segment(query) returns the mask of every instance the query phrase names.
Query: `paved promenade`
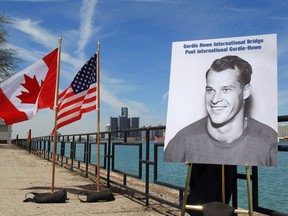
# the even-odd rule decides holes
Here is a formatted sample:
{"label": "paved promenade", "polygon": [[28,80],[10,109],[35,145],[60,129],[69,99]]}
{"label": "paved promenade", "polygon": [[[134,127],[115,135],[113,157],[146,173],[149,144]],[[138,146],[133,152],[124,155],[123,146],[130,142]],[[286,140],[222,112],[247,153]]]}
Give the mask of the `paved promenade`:
{"label": "paved promenade", "polygon": [[[180,215],[180,210],[151,201],[149,207],[144,206],[145,200],[135,196],[131,196],[119,189],[113,187],[113,193],[115,197],[115,201],[108,202],[88,203],[83,203],[78,200],[77,195],[80,191],[96,191],[96,184],[90,180],[68,170],[62,167],[56,165],[55,170],[55,191],[65,188],[68,192],[68,198],[67,202],[62,204],[39,204],[31,202],[23,202],[26,193],[31,192],[51,192],[52,172],[52,163],[27,151],[10,144],[0,144],[0,216],[26,216],[51,215],[55,216],[59,215],[64,216],[84,215],[127,216],[158,216],[162,215],[171,216],[176,216]],[[260,216],[261,214],[254,213],[254,215]]]}
{"label": "paved promenade", "polygon": [[56,165],[55,176],[55,191],[62,189],[67,189],[69,199],[66,203],[56,204],[40,204],[29,202],[23,202],[26,193],[31,192],[51,192],[52,172],[52,163],[13,145],[7,144],[0,144],[0,216],[12,216],[59,215],[64,216],[81,215],[133,216],[138,215],[156,216],[163,215],[179,215],[181,211],[169,211],[169,207],[160,209],[151,207],[146,207],[143,202],[139,202],[127,194],[113,191],[116,200],[111,202],[87,203],[82,203],[78,200],[77,195],[80,191],[96,190],[96,184],[90,180],[80,176]]}

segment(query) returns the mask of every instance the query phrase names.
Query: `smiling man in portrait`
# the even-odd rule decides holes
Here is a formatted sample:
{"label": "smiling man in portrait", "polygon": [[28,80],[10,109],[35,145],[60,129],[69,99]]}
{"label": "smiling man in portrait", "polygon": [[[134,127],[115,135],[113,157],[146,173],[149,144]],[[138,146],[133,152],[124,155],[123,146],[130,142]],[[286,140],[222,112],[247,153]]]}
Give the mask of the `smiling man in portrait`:
{"label": "smiling man in portrait", "polygon": [[228,55],[214,61],[206,73],[205,102],[207,112],[207,116],[181,129],[168,143],[164,151],[164,161],[177,162],[189,162],[215,164],[221,164],[244,165],[246,164],[260,166],[275,166],[277,163],[277,135],[276,131],[267,125],[260,122],[248,116],[248,112],[245,108],[245,104],[251,95],[252,87],[250,83],[252,72],[252,67],[247,61],[235,55]]}

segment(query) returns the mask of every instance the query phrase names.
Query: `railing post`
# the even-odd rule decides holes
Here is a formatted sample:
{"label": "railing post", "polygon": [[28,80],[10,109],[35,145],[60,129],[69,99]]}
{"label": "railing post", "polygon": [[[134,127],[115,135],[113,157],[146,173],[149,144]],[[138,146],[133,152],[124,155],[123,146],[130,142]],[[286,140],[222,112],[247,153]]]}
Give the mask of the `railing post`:
{"label": "railing post", "polygon": [[232,185],[233,183],[232,194],[232,206],[236,208],[238,207],[238,198],[237,196],[238,192],[236,191],[238,191],[237,187],[238,189],[237,176],[237,166],[235,166],[235,168],[233,170],[233,181]]}
{"label": "railing post", "polygon": [[71,149],[70,153],[71,161],[71,171],[73,171],[74,162],[75,154],[75,150],[76,146],[75,141],[75,136],[74,134],[72,138]]}
{"label": "railing post", "polygon": [[62,136],[61,145],[61,152],[60,150],[61,154],[60,152],[61,156],[61,166],[63,166],[63,163],[65,151],[65,145],[64,136]]}
{"label": "railing post", "polygon": [[28,134],[28,142],[29,148],[28,146],[29,150],[29,154],[31,154],[31,129],[29,129]]}
{"label": "railing post", "polygon": [[145,186],[146,202],[146,206],[149,206],[149,197],[147,196],[149,193],[149,180],[150,176],[149,173],[149,169],[150,165],[149,164],[150,148],[150,129],[148,129],[150,128],[146,129],[146,150],[145,167],[146,177],[145,182]]}
{"label": "railing post", "polygon": [[50,154],[51,146],[51,136],[49,136],[48,141],[48,147],[47,151],[48,155],[47,160],[49,161]]}
{"label": "railing post", "polygon": [[107,186],[109,189],[110,185],[110,173],[111,159],[112,155],[111,157],[111,144],[112,146],[111,139],[111,135],[112,137],[111,133],[108,133],[108,146],[107,161]]}
{"label": "railing post", "polygon": [[42,139],[43,143],[42,153],[44,157],[45,158],[46,158],[46,154],[45,156],[46,152],[46,137],[43,137],[43,141]]}
{"label": "railing post", "polygon": [[87,134],[85,147],[84,150],[85,148],[84,152],[85,150],[84,158],[86,169],[85,167],[86,172],[85,173],[85,177],[88,178],[88,168],[89,164],[90,156],[89,157],[91,150],[90,152],[89,144],[90,146],[89,141],[89,134],[88,136]]}
{"label": "railing post", "polygon": [[252,183],[252,196],[253,194],[252,198],[253,206],[257,212],[257,210],[258,206],[259,208],[258,197],[259,199],[258,194],[258,167],[256,166],[252,166],[252,179],[251,177]]}

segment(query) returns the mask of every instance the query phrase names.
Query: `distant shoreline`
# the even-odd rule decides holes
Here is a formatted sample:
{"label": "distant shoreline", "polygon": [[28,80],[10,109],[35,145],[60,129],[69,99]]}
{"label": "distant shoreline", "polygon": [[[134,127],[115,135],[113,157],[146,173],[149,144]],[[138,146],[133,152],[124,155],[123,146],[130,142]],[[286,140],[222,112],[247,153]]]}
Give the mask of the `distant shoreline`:
{"label": "distant shoreline", "polygon": [[278,143],[279,142],[288,142],[288,138],[282,138],[284,139],[279,139]]}

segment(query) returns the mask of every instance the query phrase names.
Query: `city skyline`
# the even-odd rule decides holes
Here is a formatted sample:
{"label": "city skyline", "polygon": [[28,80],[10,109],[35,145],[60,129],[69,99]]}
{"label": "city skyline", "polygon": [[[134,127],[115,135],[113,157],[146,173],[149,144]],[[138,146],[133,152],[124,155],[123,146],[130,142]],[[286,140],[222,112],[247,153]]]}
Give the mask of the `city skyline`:
{"label": "city skyline", "polygon": [[[140,125],[140,117],[129,117],[128,107],[121,107],[121,113],[122,114],[117,117],[110,116],[110,124],[106,124],[105,131],[111,131],[132,130],[127,133],[127,137],[131,139],[131,138],[137,140],[142,139],[146,139],[146,135],[144,131],[133,131],[133,129],[145,128],[146,126],[145,125],[141,126]],[[149,135],[149,139],[164,142],[165,132],[163,129],[158,129],[156,130],[151,130]],[[121,133],[112,133],[112,139],[123,139],[125,138],[125,134],[120,132]],[[157,125],[160,126],[162,125]]]}
{"label": "city skyline", "polygon": [[[128,112],[128,107],[121,107],[121,115],[120,115],[117,117],[110,117],[110,127],[109,131],[120,130],[135,129],[139,128],[140,122],[140,117],[129,117]],[[128,135],[130,137],[140,137],[140,136],[139,132],[135,132],[129,132]],[[117,138],[124,138],[124,134],[122,133],[121,133],[117,135]]]}
{"label": "city skyline", "polygon": [[[288,105],[288,89],[287,85],[288,75],[288,30],[287,26],[288,18],[287,12],[288,2],[276,0],[272,1],[260,0],[250,1],[246,0],[242,1],[219,0],[215,1],[157,0],[129,0],[125,1],[111,0],[70,1],[64,0],[2,0],[0,4],[1,12],[9,17],[13,23],[4,26],[9,32],[8,47],[18,50],[18,55],[23,61],[19,65],[18,72],[40,59],[58,46],[58,37],[62,37],[62,45],[60,75],[60,92],[68,87],[75,75],[81,67],[96,51],[98,40],[100,44],[100,74],[101,86],[100,91],[101,131],[105,130],[106,123],[114,113],[118,113],[119,107],[128,106],[130,116],[141,116],[141,125],[166,125],[166,119],[170,73],[172,42],[181,41],[211,39],[266,34],[277,34],[278,54],[278,115],[287,115]],[[35,119],[12,125],[12,138],[15,138],[18,133],[20,137],[25,137],[28,130],[32,130],[32,136],[42,136],[50,134],[54,125],[54,111],[48,109],[39,111]],[[62,134],[88,133],[96,131],[97,121],[97,116],[95,111],[83,115],[82,119],[58,130]]]}

